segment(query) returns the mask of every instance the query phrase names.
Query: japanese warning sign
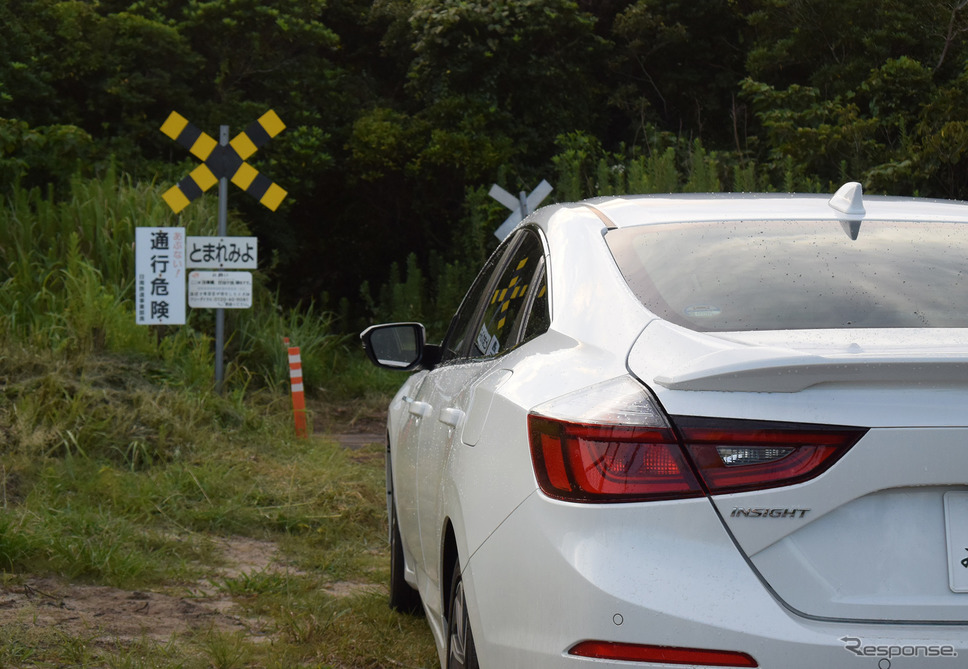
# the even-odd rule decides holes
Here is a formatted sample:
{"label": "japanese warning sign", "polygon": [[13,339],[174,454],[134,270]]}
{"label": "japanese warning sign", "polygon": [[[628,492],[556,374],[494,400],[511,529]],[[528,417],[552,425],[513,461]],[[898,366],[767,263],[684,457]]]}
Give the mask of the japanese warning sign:
{"label": "japanese warning sign", "polygon": [[190,273],[188,284],[188,297],[189,305],[194,308],[233,309],[249,309],[252,305],[252,275],[248,272],[225,272],[195,271]]}
{"label": "japanese warning sign", "polygon": [[258,241],[256,237],[204,237],[188,236],[187,241],[186,257],[188,266],[194,268],[229,269],[256,269],[258,265]]}
{"label": "japanese warning sign", "polygon": [[137,227],[136,232],[136,324],[182,324],[186,323],[185,292],[186,277],[185,266],[185,229],[180,227]]}

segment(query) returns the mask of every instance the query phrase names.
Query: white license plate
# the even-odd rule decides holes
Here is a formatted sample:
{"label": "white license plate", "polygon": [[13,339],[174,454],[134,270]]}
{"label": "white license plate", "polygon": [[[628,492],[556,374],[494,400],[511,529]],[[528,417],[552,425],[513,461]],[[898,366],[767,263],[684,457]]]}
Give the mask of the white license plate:
{"label": "white license plate", "polygon": [[950,590],[959,593],[968,592],[968,492],[947,492],[944,496],[945,518],[946,528],[949,582]]}

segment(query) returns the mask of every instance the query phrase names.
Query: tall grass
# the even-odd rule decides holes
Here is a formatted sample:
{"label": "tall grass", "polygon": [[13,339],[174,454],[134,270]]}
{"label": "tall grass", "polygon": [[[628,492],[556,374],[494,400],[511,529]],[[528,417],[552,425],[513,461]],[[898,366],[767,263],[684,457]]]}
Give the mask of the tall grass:
{"label": "tall grass", "polygon": [[[151,183],[137,183],[111,169],[101,179],[73,179],[65,193],[39,189],[14,188],[0,211],[0,340],[78,356],[103,352],[146,356],[164,363],[176,384],[197,386],[214,377],[211,336],[214,330],[211,310],[191,310],[186,327],[137,326],[134,316],[134,236],[136,227],[182,226],[189,235],[211,235],[218,201],[213,197],[202,197],[176,217],[160,197],[161,187]],[[332,332],[332,318],[315,307],[288,310],[280,308],[257,271],[254,282],[255,307],[231,314],[228,348],[229,387],[278,387],[289,381],[282,339],[286,335],[303,348],[304,371],[309,388],[327,386],[327,376],[337,372],[333,359],[346,341]],[[248,235],[242,221],[230,216],[229,234]]]}

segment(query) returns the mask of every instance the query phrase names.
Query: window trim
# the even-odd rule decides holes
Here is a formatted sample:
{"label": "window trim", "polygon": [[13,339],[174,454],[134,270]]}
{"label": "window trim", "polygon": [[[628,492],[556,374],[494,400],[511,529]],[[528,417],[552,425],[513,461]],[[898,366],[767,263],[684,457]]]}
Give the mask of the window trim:
{"label": "window trim", "polygon": [[448,364],[469,359],[468,352],[474,337],[468,337],[462,342],[461,349],[453,352],[446,346],[449,338],[453,335],[458,319],[465,307],[476,310],[468,326],[467,331],[473,333],[478,332],[484,311],[481,307],[482,299],[472,306],[467,306],[467,300],[473,290],[477,286],[491,259],[500,255],[496,260],[482,292],[481,297],[492,293],[494,285],[506,266],[510,255],[516,250],[520,243],[521,235],[516,234],[498,246],[478,273],[462,299],[461,303],[451,320],[448,330],[441,344],[442,350],[441,364]]}

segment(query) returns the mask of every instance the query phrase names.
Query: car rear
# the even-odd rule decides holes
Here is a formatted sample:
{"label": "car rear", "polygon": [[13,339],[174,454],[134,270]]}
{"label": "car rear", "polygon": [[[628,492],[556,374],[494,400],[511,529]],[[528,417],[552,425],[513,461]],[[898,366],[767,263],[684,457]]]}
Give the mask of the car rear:
{"label": "car rear", "polygon": [[[470,560],[467,584],[479,613],[479,655],[497,666],[597,666],[635,662],[648,666],[875,667],[961,667],[968,656],[968,316],[968,206],[875,200],[846,217],[817,199],[798,209],[788,198],[749,207],[684,198],[678,214],[657,214],[648,207],[676,210],[676,201],[642,199],[594,205],[613,228],[604,237],[630,287],[654,317],[628,352],[627,372],[533,405],[526,432],[537,489],[489,537]],[[506,585],[499,590],[477,587],[497,574]]]}

